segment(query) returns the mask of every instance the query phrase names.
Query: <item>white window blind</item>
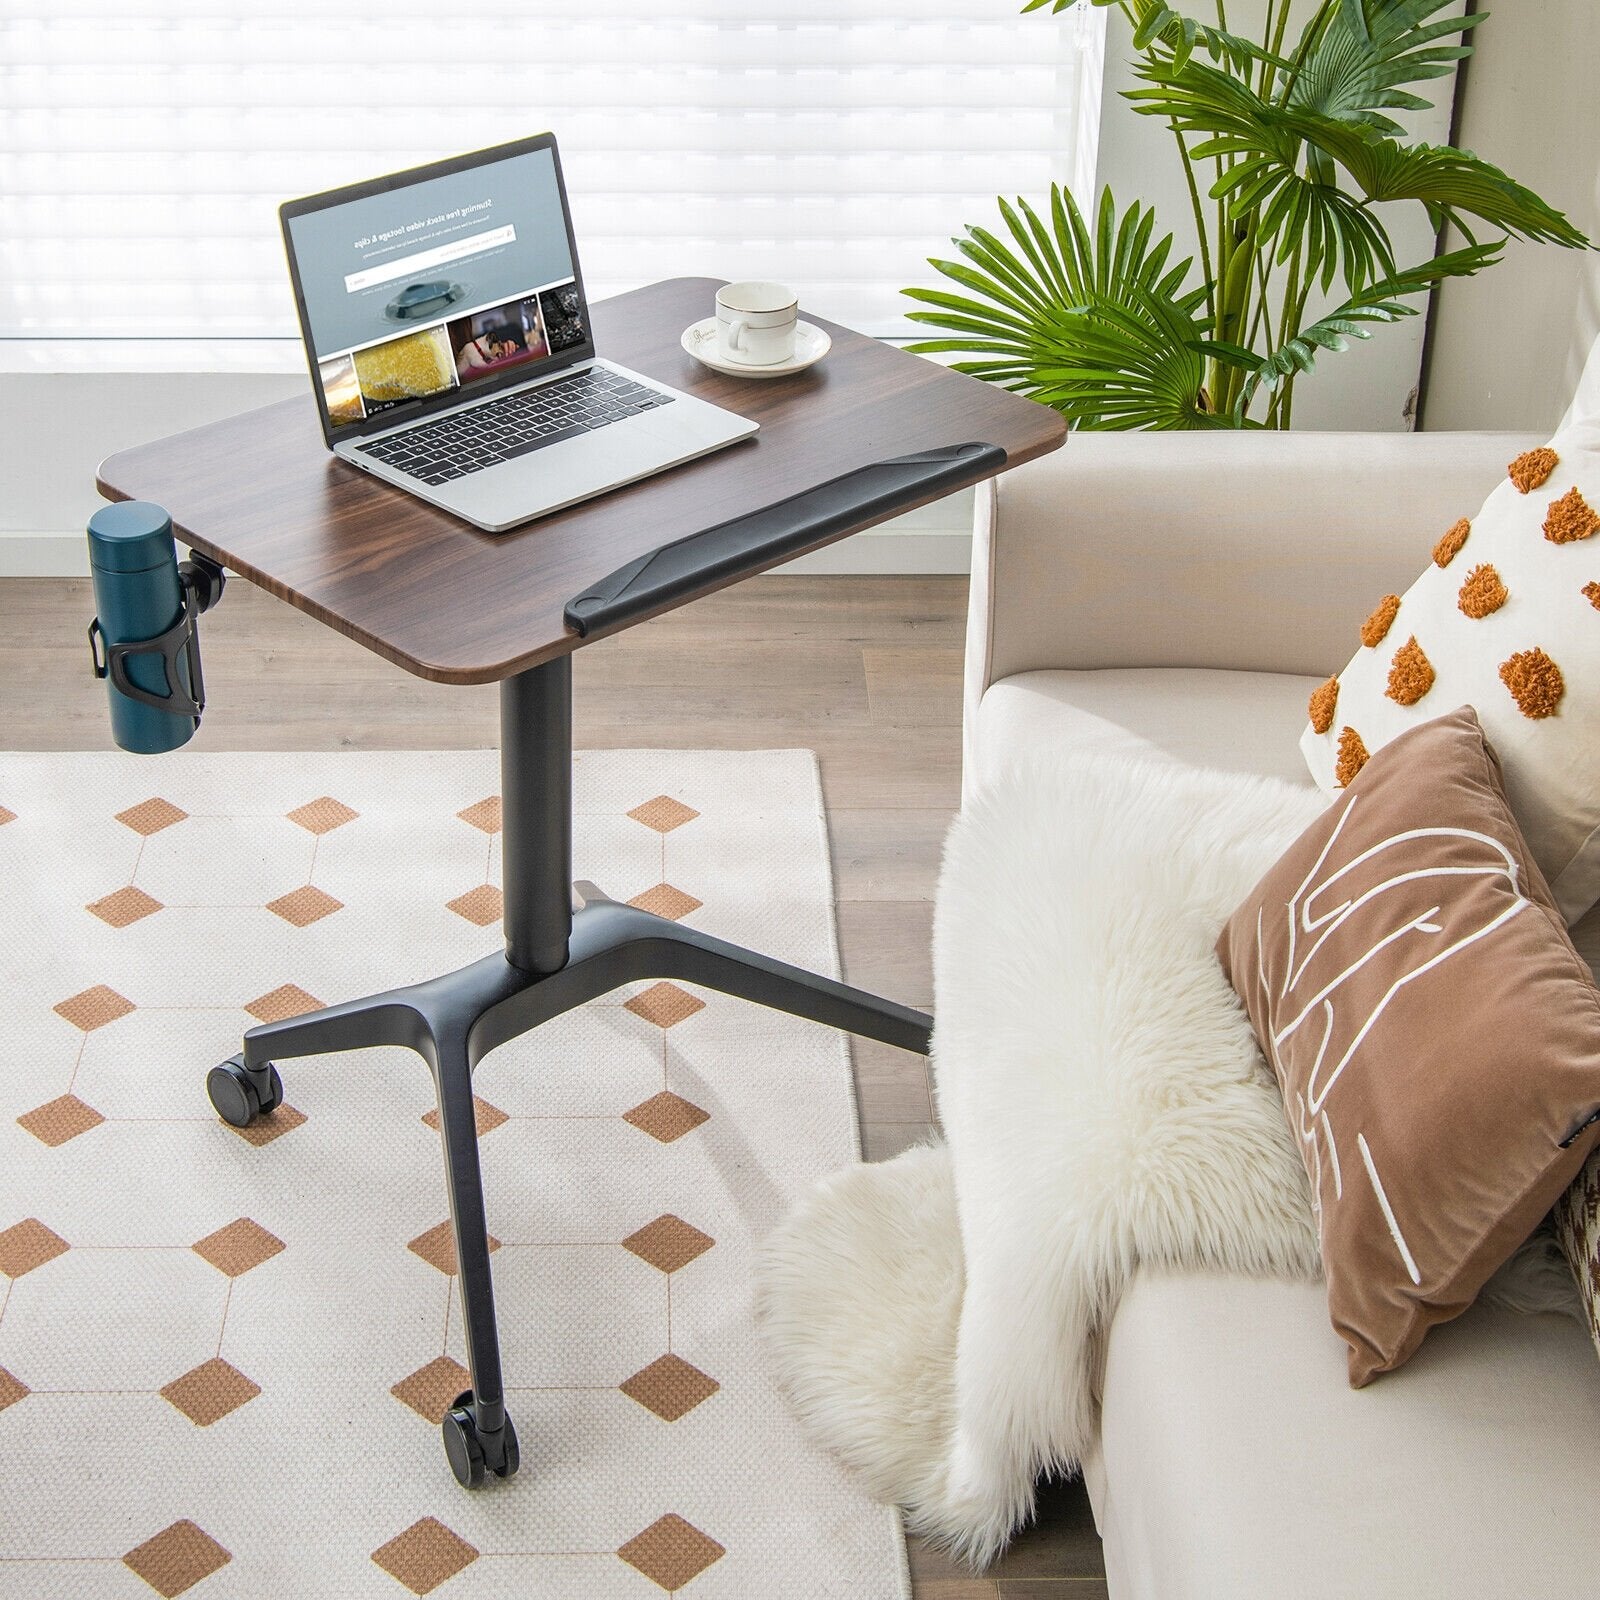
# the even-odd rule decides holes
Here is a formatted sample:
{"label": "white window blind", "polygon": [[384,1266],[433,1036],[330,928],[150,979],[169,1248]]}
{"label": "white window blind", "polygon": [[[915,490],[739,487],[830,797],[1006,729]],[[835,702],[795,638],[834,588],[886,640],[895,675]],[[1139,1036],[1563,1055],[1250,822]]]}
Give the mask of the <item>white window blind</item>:
{"label": "white window blind", "polygon": [[996,192],[1040,194],[1056,179],[1083,191],[1091,174],[1103,34],[1098,10],[1020,16],[1018,0],[489,0],[445,7],[436,0],[258,0],[247,9],[198,0],[7,0],[0,40],[0,338],[31,341],[206,340],[223,343],[292,337],[296,329],[274,211],[283,199],[550,128],[559,138],[587,286],[595,299],[664,276],[774,277],[798,286],[807,307],[879,334],[909,333],[899,288],[934,277],[924,263],[967,221],[992,219]]}

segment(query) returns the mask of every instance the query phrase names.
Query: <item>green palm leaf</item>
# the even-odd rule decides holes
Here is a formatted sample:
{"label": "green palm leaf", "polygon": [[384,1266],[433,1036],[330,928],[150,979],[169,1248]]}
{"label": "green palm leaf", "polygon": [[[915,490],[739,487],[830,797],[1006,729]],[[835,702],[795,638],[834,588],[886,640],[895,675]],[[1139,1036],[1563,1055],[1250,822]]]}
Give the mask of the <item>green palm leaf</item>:
{"label": "green palm leaf", "polygon": [[[1175,11],[1161,0],[1092,0],[1092,4],[1102,7],[1117,5],[1128,12],[1134,28],[1134,47],[1144,50],[1159,42],[1172,52],[1172,59],[1181,66],[1198,46],[1215,60],[1226,61],[1242,73],[1251,62],[1266,62],[1287,71],[1290,64],[1275,56],[1255,41]],[[1077,0],[1028,0],[1021,9],[1024,14],[1048,7],[1053,14],[1073,6]]]}
{"label": "green palm leaf", "polygon": [[1472,53],[1469,44],[1441,42],[1459,39],[1486,19],[1487,13],[1460,14],[1433,22],[1429,19],[1459,0],[1342,0],[1338,7],[1322,9],[1310,19],[1298,50],[1287,103],[1341,121],[1360,121],[1390,135],[1404,132],[1383,110],[1422,110],[1432,103],[1406,90],[1405,86],[1450,74],[1458,60]]}
{"label": "green palm leaf", "polygon": [[1470,216],[1512,236],[1578,248],[1588,243],[1584,235],[1560,212],[1502,171],[1471,153],[1451,146],[1403,145],[1360,124],[1340,123],[1313,114],[1299,113],[1293,118],[1296,128],[1348,172],[1368,203],[1412,199],[1423,203],[1436,227],[1449,220],[1472,237],[1463,220]]}
{"label": "green palm leaf", "polygon": [[1173,429],[1240,426],[1239,420],[1210,411],[1202,394],[1206,359],[1217,351],[1208,340],[1204,285],[1185,288],[1192,260],[1170,265],[1172,235],[1152,239],[1154,218],[1150,208],[1135,203],[1119,218],[1110,190],[1103,190],[1092,229],[1066,190],[1052,188],[1048,219],[1023,200],[999,203],[1006,237],[974,226],[956,244],[963,261],[932,259],[930,264],[964,293],[930,287],[904,291],[925,309],[909,313],[911,320],[943,330],[948,336],[911,345],[917,353],[961,352],[977,358],[955,364],[957,370],[992,381],[1061,410],[1076,427]]}
{"label": "green palm leaf", "polygon": [[1338,270],[1351,290],[1394,269],[1391,242],[1381,221],[1322,172],[1302,170],[1308,124],[1343,127],[1332,120],[1295,112],[1266,100],[1249,85],[1193,59],[1181,68],[1146,60],[1137,73],[1151,87],[1125,92],[1137,111],[1169,120],[1181,135],[1195,139],[1188,152],[1194,160],[1217,157],[1222,170],[1209,192],[1227,203],[1234,218],[1256,217],[1256,236],[1280,264],[1299,254],[1320,276],[1325,290]]}
{"label": "green palm leaf", "polygon": [[[1336,260],[1351,291],[1395,270],[1388,233],[1369,207],[1383,201],[1411,199],[1423,203],[1436,227],[1449,220],[1471,236],[1469,217],[1517,237],[1578,247],[1586,242],[1581,232],[1537,195],[1472,153],[1447,146],[1404,146],[1360,121],[1342,121],[1315,111],[1272,103],[1223,72],[1192,59],[1181,69],[1146,61],[1138,73],[1151,87],[1127,93],[1138,111],[1168,118],[1183,135],[1195,138],[1188,151],[1194,159],[1217,157],[1228,163],[1210,193],[1227,201],[1233,216],[1259,214],[1258,235],[1265,242],[1276,241],[1276,259],[1281,262],[1303,248],[1306,261],[1319,267],[1324,290],[1331,284]],[[1349,176],[1358,193],[1351,196],[1338,185],[1336,167]]]}

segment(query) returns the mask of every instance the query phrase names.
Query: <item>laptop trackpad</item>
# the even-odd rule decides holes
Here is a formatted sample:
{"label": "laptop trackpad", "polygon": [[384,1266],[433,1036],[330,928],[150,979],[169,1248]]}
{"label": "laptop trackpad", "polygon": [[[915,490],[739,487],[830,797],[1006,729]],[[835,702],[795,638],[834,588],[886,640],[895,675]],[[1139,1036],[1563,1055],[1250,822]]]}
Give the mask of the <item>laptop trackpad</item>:
{"label": "laptop trackpad", "polygon": [[660,469],[685,453],[675,448],[670,440],[649,426],[648,417],[614,424],[526,455],[458,481],[453,487],[471,496],[473,512],[490,521],[528,517]]}

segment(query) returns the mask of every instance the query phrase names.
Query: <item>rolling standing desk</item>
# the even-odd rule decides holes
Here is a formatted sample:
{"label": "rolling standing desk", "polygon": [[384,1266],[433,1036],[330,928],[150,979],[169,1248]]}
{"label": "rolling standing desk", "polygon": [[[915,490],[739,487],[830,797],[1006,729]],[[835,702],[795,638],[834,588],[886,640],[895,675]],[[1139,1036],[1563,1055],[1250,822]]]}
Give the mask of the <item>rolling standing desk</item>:
{"label": "rolling standing desk", "polygon": [[1066,430],[1058,413],[829,323],[831,354],[805,373],[760,382],[704,370],[679,348],[679,333],[712,305],[716,280],[677,279],[594,305],[592,313],[600,354],[761,422],[755,438],[503,535],[485,534],[339,462],[326,450],[310,395],[109,457],[96,479],[107,498],[154,500],[170,512],[176,533],[195,549],[414,674],[439,683],[500,683],[505,948],[453,974],[250,1029],[241,1054],[213,1069],[207,1085],[219,1113],[239,1126],[276,1109],[283,1091],[273,1059],[383,1045],[410,1047],[426,1060],[435,1078],[472,1385],[444,1418],[445,1447],[457,1479],[470,1488],[517,1471],[517,1438],[505,1411],[471,1083],[474,1065],[493,1048],[626,982],[669,978],[704,986],[910,1050],[928,1051],[929,1016],[586,890],[575,913],[571,875],[571,658],[577,647],[1058,447]]}

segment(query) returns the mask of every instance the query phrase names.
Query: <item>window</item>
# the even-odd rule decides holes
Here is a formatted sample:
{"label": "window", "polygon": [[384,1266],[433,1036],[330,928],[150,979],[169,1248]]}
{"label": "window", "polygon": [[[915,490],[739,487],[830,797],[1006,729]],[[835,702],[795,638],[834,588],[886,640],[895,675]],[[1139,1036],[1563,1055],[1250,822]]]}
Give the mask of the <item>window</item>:
{"label": "window", "polygon": [[275,213],[280,200],[552,127],[559,138],[587,285],[596,298],[667,275],[768,276],[796,284],[809,308],[881,334],[909,333],[899,287],[931,278],[923,258],[942,251],[963,222],[991,217],[996,192],[1038,194],[1059,178],[1084,191],[1091,169],[1103,32],[1099,10],[1018,15],[1018,0],[483,0],[447,8],[432,0],[263,1],[230,14],[210,0],[12,0],[0,34],[0,337],[56,352],[77,346],[76,367],[119,340],[205,340],[217,366],[242,365],[241,343],[293,338],[295,325]]}

